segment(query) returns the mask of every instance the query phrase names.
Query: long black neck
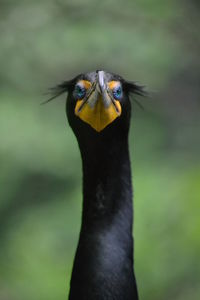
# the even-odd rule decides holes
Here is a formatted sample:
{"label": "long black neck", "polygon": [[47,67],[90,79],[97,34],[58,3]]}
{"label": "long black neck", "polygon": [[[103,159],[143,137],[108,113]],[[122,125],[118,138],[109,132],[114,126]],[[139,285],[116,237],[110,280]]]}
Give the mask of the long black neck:
{"label": "long black neck", "polygon": [[128,138],[126,134],[124,137],[112,137],[107,138],[99,136],[91,141],[91,143],[79,142],[82,157],[83,167],[83,204],[82,223],[79,242],[74,263],[71,282],[71,287],[69,299],[84,299],[91,300],[114,299],[133,300],[138,299],[135,279],[133,269],[133,249],[132,226],[133,222],[131,173],[128,146]]}

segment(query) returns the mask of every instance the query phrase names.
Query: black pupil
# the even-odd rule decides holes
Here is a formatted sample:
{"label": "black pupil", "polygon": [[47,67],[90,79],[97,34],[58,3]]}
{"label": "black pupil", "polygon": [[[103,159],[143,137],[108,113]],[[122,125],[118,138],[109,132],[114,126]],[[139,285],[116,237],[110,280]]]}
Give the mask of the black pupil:
{"label": "black pupil", "polygon": [[85,88],[80,86],[77,86],[76,88],[77,96],[80,97],[84,97],[86,92]]}
{"label": "black pupil", "polygon": [[121,90],[119,87],[116,92],[118,96],[119,94],[120,96]]}
{"label": "black pupil", "polygon": [[114,89],[113,94],[115,98],[117,98],[121,97],[122,92],[121,87],[116,87],[118,88]]}

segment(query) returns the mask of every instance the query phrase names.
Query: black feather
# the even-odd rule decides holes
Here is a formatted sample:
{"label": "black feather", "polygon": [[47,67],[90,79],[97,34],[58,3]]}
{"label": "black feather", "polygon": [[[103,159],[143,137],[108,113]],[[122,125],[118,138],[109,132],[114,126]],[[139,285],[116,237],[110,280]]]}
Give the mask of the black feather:
{"label": "black feather", "polygon": [[74,78],[70,80],[66,81],[64,81],[61,83],[53,87],[49,88],[47,95],[48,94],[52,95],[50,97],[50,98],[40,104],[45,104],[53,100],[58,97],[64,93],[66,93],[72,88],[75,83],[77,79],[77,77],[80,77],[80,75],[79,75]]}
{"label": "black feather", "polygon": [[134,82],[130,81],[123,80],[123,85],[126,91],[130,94],[131,94],[133,100],[138,106],[139,107],[143,110],[144,110],[144,108],[142,104],[136,99],[135,99],[134,95],[138,95],[143,97],[148,96],[148,94],[146,90],[145,91],[145,86],[142,86]]}

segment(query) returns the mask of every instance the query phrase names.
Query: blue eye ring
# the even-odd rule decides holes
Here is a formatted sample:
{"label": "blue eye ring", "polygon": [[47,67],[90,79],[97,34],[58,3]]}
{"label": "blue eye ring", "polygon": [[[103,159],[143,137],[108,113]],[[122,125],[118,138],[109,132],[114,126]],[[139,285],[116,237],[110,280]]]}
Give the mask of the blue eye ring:
{"label": "blue eye ring", "polygon": [[86,93],[86,88],[80,85],[76,85],[75,88],[75,97],[78,99],[83,99],[85,97]]}
{"label": "blue eye ring", "polygon": [[118,86],[112,89],[114,90],[112,92],[115,99],[120,100],[122,97],[122,87],[120,86]]}

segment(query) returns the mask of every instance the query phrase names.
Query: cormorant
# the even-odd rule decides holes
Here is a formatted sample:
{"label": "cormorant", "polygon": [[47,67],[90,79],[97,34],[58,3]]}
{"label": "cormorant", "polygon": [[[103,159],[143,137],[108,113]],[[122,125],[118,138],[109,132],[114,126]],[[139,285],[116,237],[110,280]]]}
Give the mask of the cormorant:
{"label": "cormorant", "polygon": [[66,110],[69,123],[77,139],[82,157],[83,181],[83,202],[82,221],[79,240],[73,267],[69,296],[69,300],[138,300],[138,295],[134,271],[132,227],[133,221],[131,168],[130,164],[128,142],[128,136],[131,112],[130,93],[143,95],[143,88],[133,82],[124,80],[121,76],[100,70],[92,72],[78,75],[73,79],[62,83],[54,88],[51,100],[64,92],[68,92]]}

